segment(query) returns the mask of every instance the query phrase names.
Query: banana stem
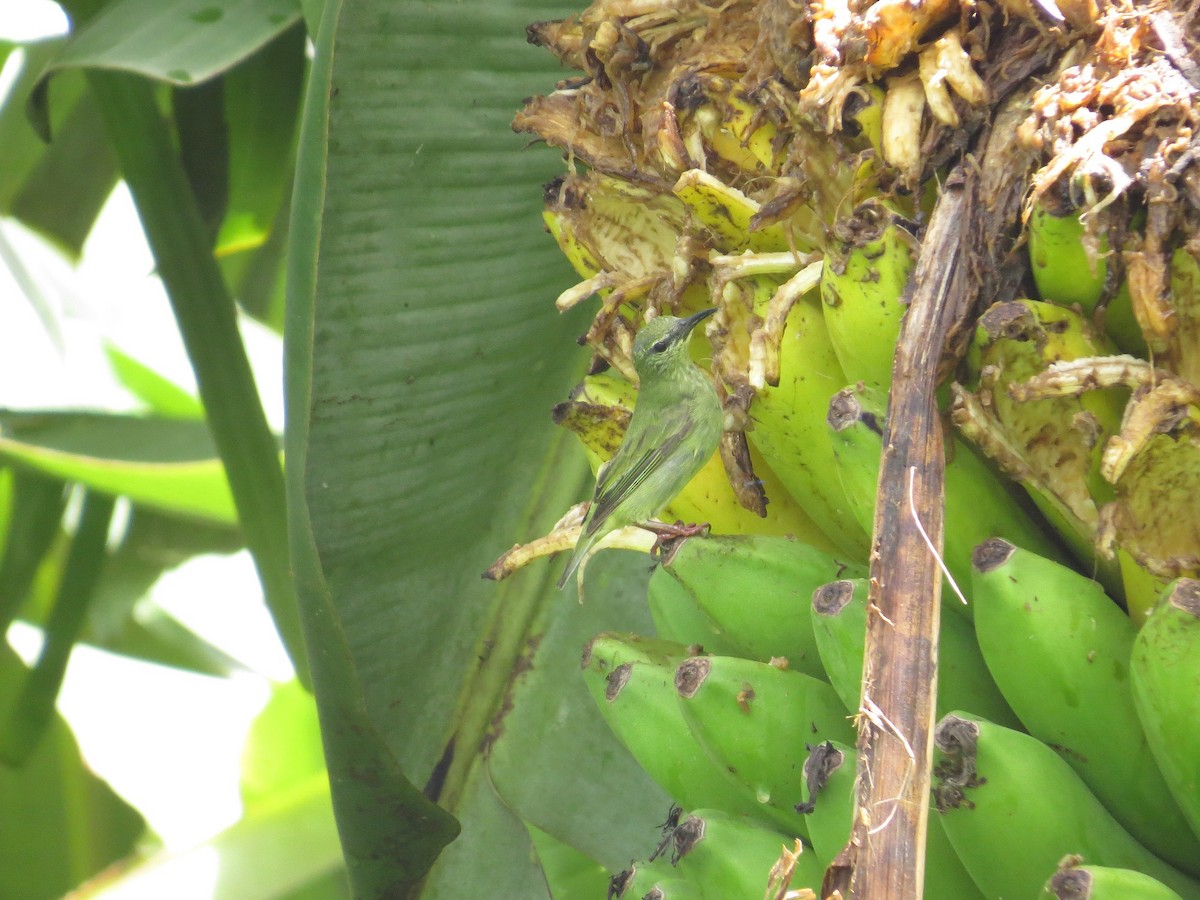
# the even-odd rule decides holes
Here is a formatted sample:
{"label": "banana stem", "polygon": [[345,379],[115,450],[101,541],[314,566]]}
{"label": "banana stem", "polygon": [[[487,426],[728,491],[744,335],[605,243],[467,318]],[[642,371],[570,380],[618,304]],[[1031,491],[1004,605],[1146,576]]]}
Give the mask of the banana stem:
{"label": "banana stem", "polygon": [[932,216],[915,273],[915,291],[896,346],[889,414],[880,471],[874,526],[862,698],[859,721],[856,811],[849,851],[856,856],[850,873],[850,895],[859,898],[922,898],[937,673],[941,572],[938,560],[942,545],[944,512],[944,458],[942,432],[935,401],[938,368],[945,341],[968,313],[965,267],[959,263],[968,210],[960,168],[950,176]]}

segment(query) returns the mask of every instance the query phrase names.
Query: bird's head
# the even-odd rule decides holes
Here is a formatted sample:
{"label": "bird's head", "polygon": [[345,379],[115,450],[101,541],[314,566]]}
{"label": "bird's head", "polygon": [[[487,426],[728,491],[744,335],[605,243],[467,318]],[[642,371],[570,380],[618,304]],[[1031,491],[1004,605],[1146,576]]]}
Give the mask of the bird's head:
{"label": "bird's head", "polygon": [[649,321],[638,333],[633,344],[632,358],[635,368],[642,379],[669,373],[690,362],[687,350],[688,340],[694,327],[709,316],[716,312],[716,308],[708,308],[685,318],[659,316]]}

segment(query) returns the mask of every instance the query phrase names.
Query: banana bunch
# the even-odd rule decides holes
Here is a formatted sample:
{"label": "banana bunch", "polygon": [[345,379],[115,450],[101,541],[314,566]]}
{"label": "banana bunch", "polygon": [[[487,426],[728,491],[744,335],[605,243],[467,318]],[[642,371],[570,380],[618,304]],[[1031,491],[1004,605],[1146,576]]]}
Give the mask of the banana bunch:
{"label": "banana bunch", "polygon": [[[1186,898],[1200,892],[1200,712],[1193,687],[1200,676],[1200,587],[1185,578],[1171,587],[1141,632],[1097,583],[1064,564],[995,537],[975,548],[969,585],[975,621],[956,615],[943,616],[938,697],[940,761],[926,848],[927,898],[1030,896],[1056,878],[1060,886],[1085,877],[1102,885],[1157,884]],[[820,889],[820,873],[834,865],[848,838],[852,818],[855,757],[850,717],[859,709],[867,601],[864,577],[824,579],[863,570],[793,539],[756,535],[689,538],[650,578],[649,599],[660,637],[601,634],[584,651],[584,677],[601,713],[631,754],[682,808],[714,811],[739,823],[744,834],[724,851],[728,865],[718,883],[741,893],[704,893],[704,884],[658,855],[613,877],[629,896],[758,896],[799,840],[805,864],[791,868],[791,889]],[[1082,858],[1075,871],[1070,877],[1055,870],[1067,855]],[[807,617],[795,614],[807,595]]]}
{"label": "banana bunch", "polygon": [[[990,6],[934,0],[794,4],[788,0],[597,0],[575,17],[530,26],[529,38],[581,73],[525,104],[513,127],[564,151],[571,170],[545,187],[544,224],[581,279],[558,296],[559,311],[590,303],[596,314],[581,342],[593,355],[589,373],[553,415],[578,438],[594,473],[617,451],[638,397],[632,340],[645,320],[717,308],[691,346],[694,362],[708,371],[725,413],[721,450],[665,508],[662,519],[708,524],[710,533],[660,546],[647,597],[656,637],[602,633],[585,650],[582,676],[606,722],[635,759],[678,804],[646,859],[611,877],[610,897],[795,897],[821,893],[858,815],[886,820],[887,810],[855,810],[851,717],[860,714],[871,539],[895,347],[939,179],[1005,99],[1026,91],[1020,141],[1035,159],[1002,285],[975,323],[965,360],[938,393],[947,416],[944,561],[949,577],[939,648],[939,771],[926,848],[927,897],[1068,896],[1200,896],[1200,712],[1194,699],[1200,558],[1200,198],[1190,141],[1200,122],[1175,0],[1152,17],[1129,2],[1003,0]],[[573,545],[583,513],[575,507],[548,536],[512,550],[493,568],[494,578]],[[652,538],[632,527],[605,542],[645,553]]]}

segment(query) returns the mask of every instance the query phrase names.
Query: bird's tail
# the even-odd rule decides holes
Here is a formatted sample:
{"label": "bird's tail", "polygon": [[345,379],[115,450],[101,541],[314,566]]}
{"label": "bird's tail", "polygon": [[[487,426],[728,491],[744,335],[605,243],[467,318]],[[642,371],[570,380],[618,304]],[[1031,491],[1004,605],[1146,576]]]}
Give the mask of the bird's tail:
{"label": "bird's tail", "polygon": [[566,567],[556,586],[561,590],[576,571],[591,553],[593,546],[599,537],[598,533],[590,535],[582,535],[578,540]]}

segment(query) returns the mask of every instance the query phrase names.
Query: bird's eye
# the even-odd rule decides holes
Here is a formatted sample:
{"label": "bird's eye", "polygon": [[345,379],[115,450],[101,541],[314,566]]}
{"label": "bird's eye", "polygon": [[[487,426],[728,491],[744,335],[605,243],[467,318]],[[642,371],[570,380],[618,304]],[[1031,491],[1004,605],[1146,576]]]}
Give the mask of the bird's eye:
{"label": "bird's eye", "polygon": [[652,352],[657,353],[663,353],[668,347],[670,342],[666,339],[662,339],[654,343],[651,347]]}

